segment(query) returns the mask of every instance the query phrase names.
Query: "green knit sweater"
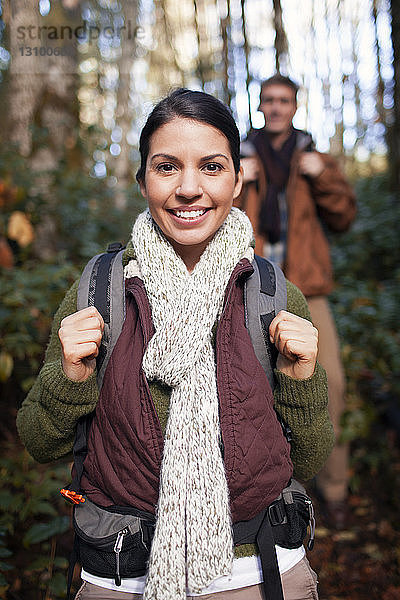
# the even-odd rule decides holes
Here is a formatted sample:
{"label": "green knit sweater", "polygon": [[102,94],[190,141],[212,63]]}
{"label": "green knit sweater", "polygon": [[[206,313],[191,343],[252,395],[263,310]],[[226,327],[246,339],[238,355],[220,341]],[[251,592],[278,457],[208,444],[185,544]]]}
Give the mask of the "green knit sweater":
{"label": "green knit sweater", "polygon": [[[52,461],[70,453],[72,449],[76,424],[78,419],[94,410],[98,399],[98,392],[95,373],[83,382],[73,382],[65,376],[61,363],[61,347],[58,335],[61,320],[66,316],[76,311],[78,281],[67,293],[54,318],[49,342],[46,352],[44,364],[35,382],[17,415],[17,427],[22,441],[32,456],[41,463]],[[276,410],[292,430],[291,457],[294,467],[294,475],[301,480],[310,479],[321,469],[334,444],[334,435],[327,408],[328,400],[326,374],[318,362],[314,374],[306,380],[296,380],[276,370],[277,383],[274,392],[274,405]],[[161,384],[151,383],[151,392],[161,425],[165,431],[168,416],[169,398],[169,389]],[[287,310],[311,321],[309,311],[304,297],[297,287],[287,281]],[[236,555],[248,555],[254,553],[254,547],[241,546]]]}
{"label": "green knit sweater", "polygon": [[[58,335],[61,320],[66,316],[76,311],[76,302],[78,282],[75,282],[67,293],[54,318],[49,342],[46,352],[44,364],[35,382],[17,415],[17,427],[22,441],[33,457],[40,462],[48,462],[59,458],[71,452],[76,422],[82,416],[94,411],[98,398],[98,392],[95,373],[83,382],[75,382],[68,379],[63,372],[61,364],[61,347]],[[274,393],[274,402],[276,410],[292,430],[291,456],[294,466],[294,475],[303,481],[312,478],[322,467],[334,444],[334,436],[327,408],[328,401],[326,375],[322,367],[317,363],[314,374],[306,380],[296,380],[276,370],[277,383]],[[287,310],[311,321],[305,298],[296,286],[287,281]],[[151,384],[152,394],[161,424],[165,428],[168,412],[168,396],[165,386]]]}

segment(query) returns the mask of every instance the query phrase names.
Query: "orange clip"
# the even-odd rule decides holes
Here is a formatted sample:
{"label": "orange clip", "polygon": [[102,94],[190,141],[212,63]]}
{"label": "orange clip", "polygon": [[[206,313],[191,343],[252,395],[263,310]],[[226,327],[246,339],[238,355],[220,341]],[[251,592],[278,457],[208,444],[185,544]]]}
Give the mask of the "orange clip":
{"label": "orange clip", "polygon": [[80,494],[78,494],[74,491],[66,489],[61,489],[60,492],[63,497],[68,501],[73,504],[79,504],[85,502],[85,498]]}

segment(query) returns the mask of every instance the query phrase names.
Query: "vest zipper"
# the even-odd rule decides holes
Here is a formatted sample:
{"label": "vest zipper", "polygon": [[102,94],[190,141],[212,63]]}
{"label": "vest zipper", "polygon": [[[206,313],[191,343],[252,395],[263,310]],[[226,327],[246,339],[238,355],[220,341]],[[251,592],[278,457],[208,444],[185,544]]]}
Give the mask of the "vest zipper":
{"label": "vest zipper", "polygon": [[114,551],[116,556],[116,564],[115,583],[118,587],[122,584],[120,573],[120,553],[122,548],[124,536],[130,531],[126,528],[118,532],[116,540],[114,547]]}

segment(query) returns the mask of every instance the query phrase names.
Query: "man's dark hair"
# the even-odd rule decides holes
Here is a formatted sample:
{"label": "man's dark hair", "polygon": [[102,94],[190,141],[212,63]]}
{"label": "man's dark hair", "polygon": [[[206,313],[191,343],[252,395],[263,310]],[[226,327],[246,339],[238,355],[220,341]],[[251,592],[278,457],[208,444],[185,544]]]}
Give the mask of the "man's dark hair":
{"label": "man's dark hair", "polygon": [[296,100],[297,93],[299,89],[299,85],[294,82],[293,80],[286,76],[277,73],[272,76],[261,83],[260,96],[264,89],[271,85],[275,85],[276,84],[280,85],[284,85],[288,87],[293,90],[295,98]]}
{"label": "man's dark hair", "polygon": [[206,93],[181,88],[174,91],[157,104],[149,116],[141,133],[139,147],[141,158],[141,164],[136,176],[138,182],[144,182],[147,159],[152,135],[162,126],[177,118],[185,118],[196,121],[203,122],[216,128],[227,138],[229,145],[234,166],[235,172],[238,173],[240,168],[240,136],[234,119],[229,108],[216,98]]}

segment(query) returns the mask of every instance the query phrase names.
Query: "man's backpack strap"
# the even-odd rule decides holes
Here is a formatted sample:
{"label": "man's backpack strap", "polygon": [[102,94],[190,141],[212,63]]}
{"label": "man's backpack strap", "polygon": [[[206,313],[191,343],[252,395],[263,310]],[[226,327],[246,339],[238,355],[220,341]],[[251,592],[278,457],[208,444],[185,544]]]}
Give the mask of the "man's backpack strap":
{"label": "man's backpack strap", "polygon": [[287,309],[287,291],[285,278],[280,268],[264,258],[255,255],[253,262],[254,271],[245,284],[245,321],[256,355],[266,374],[272,389],[275,385],[274,370],[277,357],[277,351],[274,345],[269,340],[269,326],[273,319],[280,311]]}
{"label": "man's backpack strap", "polygon": [[125,316],[125,299],[122,257],[125,250],[120,243],[110,244],[107,251],[92,258],[85,267],[80,280],[78,290],[77,305],[78,311],[88,306],[96,306],[104,320],[105,326],[102,341],[97,359],[97,380],[99,391],[101,388],[105,371],[110,357],[116,342],[121,332]]}

